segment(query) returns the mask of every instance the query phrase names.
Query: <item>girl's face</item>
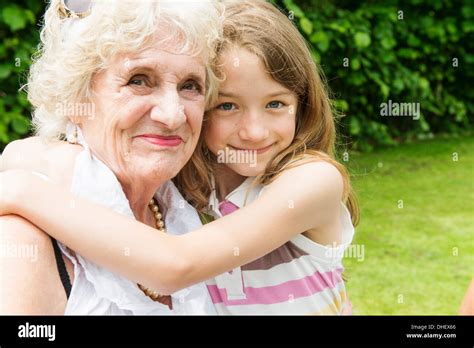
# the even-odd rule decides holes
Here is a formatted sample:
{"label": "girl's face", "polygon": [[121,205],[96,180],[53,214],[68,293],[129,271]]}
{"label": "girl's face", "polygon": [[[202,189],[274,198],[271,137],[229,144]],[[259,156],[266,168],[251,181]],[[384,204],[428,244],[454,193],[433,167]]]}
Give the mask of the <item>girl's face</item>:
{"label": "girl's face", "polygon": [[297,95],[274,80],[267,71],[262,60],[254,54],[244,48],[235,48],[223,53],[221,59],[225,75],[225,80],[221,85],[216,105],[209,111],[209,120],[204,130],[204,139],[209,149],[217,158],[218,163],[223,163],[241,176],[255,176],[263,172],[268,162],[278,153],[289,146],[293,140],[295,133],[295,116],[297,112]]}

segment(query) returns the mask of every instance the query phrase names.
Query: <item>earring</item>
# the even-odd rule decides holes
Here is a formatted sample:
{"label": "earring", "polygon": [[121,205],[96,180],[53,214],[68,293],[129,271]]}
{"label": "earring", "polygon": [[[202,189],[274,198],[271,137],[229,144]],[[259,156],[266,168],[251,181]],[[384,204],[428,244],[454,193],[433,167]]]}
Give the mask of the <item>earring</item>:
{"label": "earring", "polygon": [[77,128],[77,124],[73,123],[68,123],[67,127],[66,134],[67,141],[71,144],[77,144],[78,132]]}

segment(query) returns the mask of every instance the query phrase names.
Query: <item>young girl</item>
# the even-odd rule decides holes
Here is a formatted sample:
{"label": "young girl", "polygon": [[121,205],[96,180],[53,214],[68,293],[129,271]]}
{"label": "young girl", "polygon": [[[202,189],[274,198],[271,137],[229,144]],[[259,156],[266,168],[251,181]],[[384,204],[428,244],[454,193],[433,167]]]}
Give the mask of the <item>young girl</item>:
{"label": "young girl", "polygon": [[[80,254],[99,264],[153,289],[161,295],[167,295],[192,284],[205,280],[217,312],[221,314],[340,314],[348,312],[348,303],[342,273],[342,253],[351,242],[354,231],[350,214],[356,220],[357,214],[346,170],[332,158],[335,137],[334,122],[328,98],[306,43],[289,19],[270,4],[262,1],[242,2],[227,2],[224,24],[224,41],[220,49],[220,63],[218,67],[223,79],[215,106],[208,112],[201,141],[191,160],[174,181],[189,202],[199,210],[206,221],[214,220],[196,231],[179,236],[161,233],[143,224],[76,197],[35,176],[13,178],[3,174],[4,184],[10,187],[19,186],[15,194],[6,198],[1,213],[13,213],[23,216]],[[176,274],[169,275],[170,255],[174,255],[173,262],[179,263]],[[109,245],[106,253],[102,250],[101,245]],[[74,209],[69,208],[74,199]]]}

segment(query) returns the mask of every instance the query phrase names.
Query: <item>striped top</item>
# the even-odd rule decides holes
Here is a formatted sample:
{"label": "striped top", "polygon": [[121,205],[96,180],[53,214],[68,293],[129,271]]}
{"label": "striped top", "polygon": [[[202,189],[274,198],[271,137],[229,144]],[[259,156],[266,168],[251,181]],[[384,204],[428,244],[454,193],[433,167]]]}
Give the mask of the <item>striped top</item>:
{"label": "striped top", "polygon": [[[347,302],[346,291],[342,275],[343,268],[342,259],[344,251],[351,243],[354,233],[354,228],[352,224],[350,214],[345,205],[341,203],[342,244],[335,246],[323,246],[300,234],[270,253],[254,261],[205,282],[218,314],[307,314],[340,315]],[[255,199],[262,193],[263,186],[259,185],[248,191],[254,178],[250,177],[226,197],[227,201],[241,207]],[[209,213],[216,218],[222,217],[218,208],[219,202],[213,189],[209,201]]]}

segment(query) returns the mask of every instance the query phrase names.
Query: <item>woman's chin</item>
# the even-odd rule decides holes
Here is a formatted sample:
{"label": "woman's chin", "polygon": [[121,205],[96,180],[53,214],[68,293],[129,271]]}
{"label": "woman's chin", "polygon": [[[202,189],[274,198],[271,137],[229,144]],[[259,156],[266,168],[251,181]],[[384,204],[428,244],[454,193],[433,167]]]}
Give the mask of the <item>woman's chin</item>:
{"label": "woman's chin", "polygon": [[137,182],[147,182],[151,185],[151,182],[163,182],[171,179],[176,176],[185,163],[186,158],[175,158],[179,156],[172,156],[169,154],[161,153],[159,154],[153,154],[150,156],[138,156],[128,161],[126,166],[126,170],[130,174],[130,177],[137,178]]}

